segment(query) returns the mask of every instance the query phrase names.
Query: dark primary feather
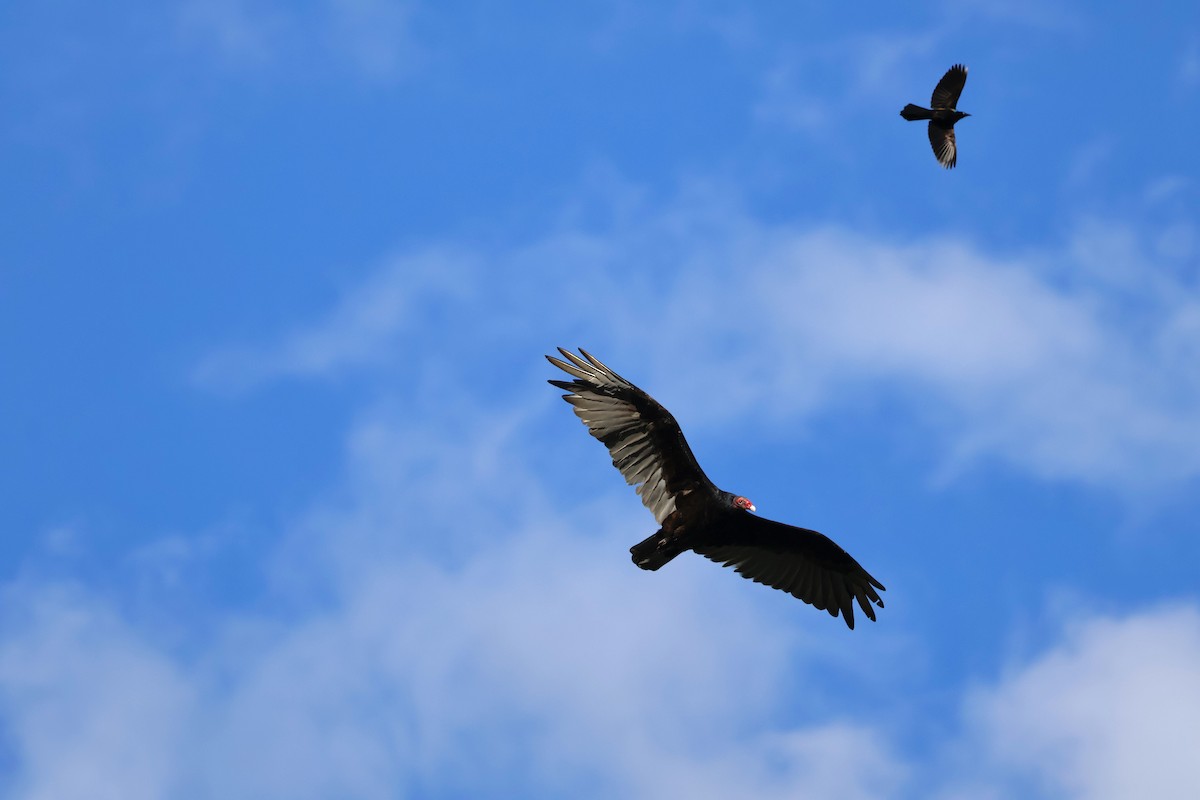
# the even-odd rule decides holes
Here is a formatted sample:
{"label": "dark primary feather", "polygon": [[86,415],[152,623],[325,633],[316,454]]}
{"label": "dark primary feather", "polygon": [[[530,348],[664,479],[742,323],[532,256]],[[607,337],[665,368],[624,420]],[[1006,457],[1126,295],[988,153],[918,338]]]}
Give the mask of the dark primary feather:
{"label": "dark primary feather", "polygon": [[551,363],[576,378],[572,381],[550,380],[551,384],[568,392],[564,397],[592,434],[608,448],[614,464],[630,485],[634,485],[643,502],[661,526],[676,507],[675,498],[681,493],[701,489],[716,490],[698,465],[674,417],[647,394],[614,372],[581,347],[582,359],[561,347],[557,349],[568,361],[546,356]]}
{"label": "dark primary feather", "polygon": [[547,356],[550,362],[573,377],[572,381],[552,380],[548,382],[568,392],[564,397],[594,436],[608,448],[614,464],[637,491],[662,528],[630,549],[636,565],[654,571],[688,548],[735,570],[745,577],[786,592],[834,616],[842,615],[849,628],[853,629],[855,601],[869,619],[876,619],[872,604],[884,607],[878,592],[885,588],[836,543],[818,532],[764,519],[735,505],[736,496],[718,489],[703,473],[673,416],[651,397],[584,350],[581,357],[559,347],[563,359]]}
{"label": "dark primary feather", "polygon": [[967,68],[961,64],[955,64],[944,75],[938,83],[933,92],[931,100],[931,108],[936,109],[942,108],[949,109],[955,109],[966,82],[967,76]]}
{"label": "dark primary feather", "polygon": [[854,627],[854,600],[872,622],[876,619],[872,602],[882,608],[884,604],[877,591],[886,589],[841,547],[821,533],[746,514],[738,523],[738,530],[728,538],[736,540],[736,544],[697,543],[693,548],[697,553],[726,566],[732,566],[745,577],[786,592],[836,617],[841,612],[850,628]]}
{"label": "dark primary feather", "polygon": [[955,134],[953,127],[946,127],[940,124],[935,120],[931,120],[928,126],[928,134],[931,145],[937,159],[942,166],[948,169],[955,167],[957,150]]}

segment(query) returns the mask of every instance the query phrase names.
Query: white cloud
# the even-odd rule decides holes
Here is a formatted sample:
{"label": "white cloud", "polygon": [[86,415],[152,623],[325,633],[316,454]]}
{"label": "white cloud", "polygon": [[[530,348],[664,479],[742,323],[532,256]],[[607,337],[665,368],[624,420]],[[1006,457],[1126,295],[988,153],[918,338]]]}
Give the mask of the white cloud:
{"label": "white cloud", "polygon": [[[5,625],[0,640],[0,697],[22,797],[388,797],[410,793],[435,796],[711,797],[824,795],[835,782],[848,798],[890,795],[907,773],[874,727],[845,719],[786,723],[777,710],[786,701],[792,719],[813,717],[819,706],[788,686],[820,684],[820,664],[845,664],[872,652],[872,641],[812,611],[798,627],[790,614],[761,613],[743,584],[704,561],[651,575],[632,568],[625,551],[646,525],[639,508],[636,523],[597,509],[574,525],[544,506],[515,458],[493,463],[506,446],[505,433],[475,448],[478,432],[507,427],[484,414],[439,435],[441,454],[401,451],[387,464],[379,456],[422,426],[370,418],[354,436],[347,488],[313,510],[289,546],[311,554],[283,553],[279,567],[307,573],[275,618],[232,613],[179,650],[98,595],[23,584],[9,590],[5,607],[32,610]],[[495,513],[486,497],[457,514],[427,503],[426,484],[408,485],[410,467],[455,469],[473,487],[492,477],[511,507]],[[457,537],[473,543],[465,556],[444,563],[417,543],[423,537]]]}
{"label": "white cloud", "polygon": [[[230,614],[207,639],[175,649],[95,594],[26,584],[8,588],[0,645],[0,705],[13,755],[13,796],[35,798],[264,797],[524,796],[623,797],[1046,797],[1100,800],[1142,796],[1190,798],[1200,785],[1200,769],[1192,756],[1200,745],[1200,612],[1193,604],[1114,618],[1086,618],[1070,626],[1060,641],[961,697],[965,724],[944,723],[935,738],[914,748],[897,720],[906,703],[865,672],[855,694],[873,697],[869,722],[830,712],[820,674],[856,663],[881,664],[873,627],[850,634],[815,613],[800,626],[755,604],[743,585],[698,559],[652,575],[633,570],[622,552],[635,522],[604,514],[588,515],[602,530],[585,535],[546,510],[526,509],[523,526],[453,565],[362,550],[351,540],[341,573],[321,601],[274,619]],[[342,528],[329,508],[318,516],[333,549],[365,516],[349,507]]]}
{"label": "white cloud", "polygon": [[[921,85],[920,95],[910,98],[917,102],[928,95],[933,77],[925,74],[919,83],[905,81],[906,67],[932,50],[947,34],[945,30],[915,34],[898,31],[848,37],[834,42],[808,43],[781,53],[775,64],[764,76],[761,95],[754,107],[755,118],[760,122],[813,133],[823,132],[831,135],[825,146],[835,146],[849,120],[862,113],[876,114],[881,104],[893,105],[895,98],[909,95],[912,85]],[[897,114],[902,103],[896,103]]]}
{"label": "white cloud", "polygon": [[322,323],[292,333],[274,345],[231,347],[215,351],[201,360],[192,371],[193,382],[215,391],[238,392],[274,379],[293,377],[332,377],[349,367],[400,359],[411,365],[412,349],[397,349],[402,334],[427,320],[428,310],[419,307],[433,296],[462,305],[480,300],[469,287],[480,266],[470,265],[470,259],[448,251],[418,253],[397,257],[346,294]]}
{"label": "white cloud", "polygon": [[[1122,800],[1135,797],[1190,798],[1200,795],[1200,724],[1200,613],[1195,606],[1180,606],[1117,619],[1099,618],[1078,622],[1068,630],[1064,641],[969,698],[967,706],[972,733],[966,744],[976,755],[969,770],[992,774],[979,782],[1007,796],[1040,796],[1086,800]],[[974,786],[962,796],[981,796]]]}
{"label": "white cloud", "polygon": [[[1171,227],[1148,232],[1109,223],[1082,224],[1057,247],[1014,254],[994,253],[966,239],[947,236],[902,240],[830,228],[769,225],[749,217],[735,204],[700,192],[657,212],[627,213],[601,233],[569,225],[530,243],[447,257],[434,249],[394,259],[342,300],[326,318],[271,345],[217,353],[198,366],[195,374],[210,386],[249,384],[284,375],[328,376],[357,363],[410,372],[414,363],[437,364],[450,387],[470,385],[479,371],[535,362],[538,354],[573,339],[635,379],[693,425],[756,416],[779,421],[835,407],[846,399],[894,394],[906,398],[915,422],[932,432],[948,474],[983,459],[997,459],[1041,477],[1133,490],[1174,485],[1200,474],[1200,364],[1192,342],[1200,293],[1161,244]],[[482,342],[455,337],[458,329],[490,331]],[[723,391],[710,391],[718,375]]]}
{"label": "white cloud", "polygon": [[273,0],[202,0],[184,3],[180,17],[182,28],[186,35],[212,49],[228,63],[242,67],[286,67],[295,71],[325,59],[346,64],[362,76],[373,79],[392,79],[409,71],[419,56],[419,49],[410,34],[414,3],[403,0],[324,0],[311,9]]}
{"label": "white cloud", "polygon": [[972,26],[1003,24],[1009,24],[1047,32],[1078,35],[1087,29],[1088,18],[1079,8],[1063,2],[1035,2],[1031,0],[1016,0],[1012,3],[1005,0],[958,0],[944,4],[944,16],[963,19]]}
{"label": "white cloud", "polygon": [[[1162,316],[1152,321],[1119,319],[1102,286],[1060,288],[1040,264],[1055,255],[1004,260],[952,239],[905,245],[864,241],[840,232],[798,236],[770,255],[752,285],[769,302],[755,311],[770,329],[765,339],[783,345],[746,380],[764,385],[765,396],[784,397],[804,383],[847,383],[896,388],[922,397],[915,411],[936,416],[955,458],[996,456],[1044,477],[1078,479],[1097,484],[1133,485],[1185,478],[1200,470],[1194,432],[1197,370],[1173,355],[1185,339],[1172,331],[1190,315],[1188,293],[1144,299]],[[1141,258],[1141,275],[1154,269]]]}
{"label": "white cloud", "polygon": [[5,632],[0,641],[0,703],[10,741],[17,742],[20,767],[13,786],[22,798],[111,798],[115,800],[172,796],[181,783],[174,760],[190,735],[189,726],[197,709],[195,688],[180,676],[169,659],[139,638],[117,615],[81,596],[51,587],[30,593],[22,589],[5,591]]}
{"label": "white cloud", "polygon": [[1179,66],[1177,75],[1178,81],[1185,89],[1193,89],[1200,85],[1200,41],[1193,39],[1185,49],[1179,61]]}
{"label": "white cloud", "polygon": [[[274,613],[224,612],[182,645],[100,595],[25,582],[7,590],[0,636],[0,698],[16,793],[23,797],[393,797],[399,795],[497,797],[836,797],[1019,796],[1029,780],[1085,800],[1121,796],[1104,788],[1150,785],[1167,795],[1194,778],[1194,766],[1178,757],[1165,770],[1158,755],[1195,751],[1195,735],[1177,726],[1195,718],[1200,657],[1200,613],[1193,608],[1078,624],[1059,645],[966,697],[966,737],[951,723],[915,757],[896,719],[908,700],[893,697],[891,655],[904,648],[882,623],[850,633],[828,618],[738,580],[701,559],[683,559],[654,575],[633,569],[624,550],[646,530],[647,516],[630,497],[624,513],[601,501],[566,513],[550,499],[519,445],[537,412],[504,408],[494,397],[468,397],[419,418],[385,404],[364,417],[348,438],[344,485],[325,494],[296,525],[274,565]],[[869,719],[842,709],[826,689],[829,674],[854,676],[854,709],[871,708]],[[903,256],[878,260],[887,292],[901,297],[909,290],[888,276],[914,280]],[[925,761],[964,742],[973,747],[971,761],[946,775]],[[985,261],[946,284],[970,296],[974,280],[1004,287]],[[144,560],[151,571],[178,549],[170,540]],[[1019,270],[1010,277],[1019,293],[1028,289]]]}

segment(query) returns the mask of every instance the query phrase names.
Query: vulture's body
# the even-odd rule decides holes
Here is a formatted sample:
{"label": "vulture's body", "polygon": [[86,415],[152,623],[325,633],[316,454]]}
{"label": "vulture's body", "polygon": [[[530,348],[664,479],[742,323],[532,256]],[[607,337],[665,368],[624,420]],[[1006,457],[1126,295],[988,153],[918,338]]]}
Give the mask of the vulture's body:
{"label": "vulture's body", "polygon": [[884,607],[878,592],[885,589],[845,551],[822,533],[758,517],[748,499],[718,489],[703,473],[673,416],[651,397],[581,349],[582,358],[559,347],[566,361],[547,355],[549,361],[573,377],[571,381],[552,380],[548,382],[568,392],[564,397],[594,436],[608,448],[615,466],[636,490],[661,527],[655,533],[630,549],[635,565],[655,571],[688,549],[736,570],[745,577],[786,592],[834,616],[841,615],[852,630],[855,601],[869,619],[876,619],[872,604]]}

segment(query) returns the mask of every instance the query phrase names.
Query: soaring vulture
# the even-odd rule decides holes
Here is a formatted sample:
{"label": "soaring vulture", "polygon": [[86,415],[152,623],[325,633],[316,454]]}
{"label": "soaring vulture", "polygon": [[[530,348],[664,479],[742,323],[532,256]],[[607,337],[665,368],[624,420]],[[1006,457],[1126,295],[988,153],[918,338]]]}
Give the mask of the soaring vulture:
{"label": "soaring vulture", "polygon": [[854,601],[871,621],[876,619],[872,605],[885,606],[878,592],[885,588],[834,541],[819,532],[761,518],[748,498],[718,489],[700,468],[674,417],[651,397],[581,348],[581,357],[559,347],[563,359],[547,356],[549,361],[574,379],[548,381],[568,393],[563,395],[592,435],[607,447],[615,465],[654,516],[661,529],[630,549],[634,563],[643,569],[655,571],[688,549],[737,571],[746,578],[783,591],[835,617],[841,614],[849,628],[854,629]]}

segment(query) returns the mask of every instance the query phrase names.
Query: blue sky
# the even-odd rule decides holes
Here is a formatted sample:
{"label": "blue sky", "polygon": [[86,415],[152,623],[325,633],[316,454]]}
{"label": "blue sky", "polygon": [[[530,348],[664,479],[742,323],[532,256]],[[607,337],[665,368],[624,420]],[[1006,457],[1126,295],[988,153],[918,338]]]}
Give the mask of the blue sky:
{"label": "blue sky", "polygon": [[[104,5],[65,1],[0,8],[0,181],[0,355],[4,364],[0,435],[0,796],[18,798],[670,797],[1015,798],[1194,797],[1200,790],[1200,525],[1200,159],[1200,14],[1192,3],[949,2],[847,10],[827,4],[543,3],[222,0]],[[888,587],[879,621],[857,630],[691,556],[650,575],[631,565],[627,548],[653,531],[653,520],[546,380],[555,374],[541,356],[559,345],[586,347],[674,411],[709,476],[771,517],[828,532]],[[969,66],[957,170],[938,168],[921,125],[899,119],[957,61]]]}

